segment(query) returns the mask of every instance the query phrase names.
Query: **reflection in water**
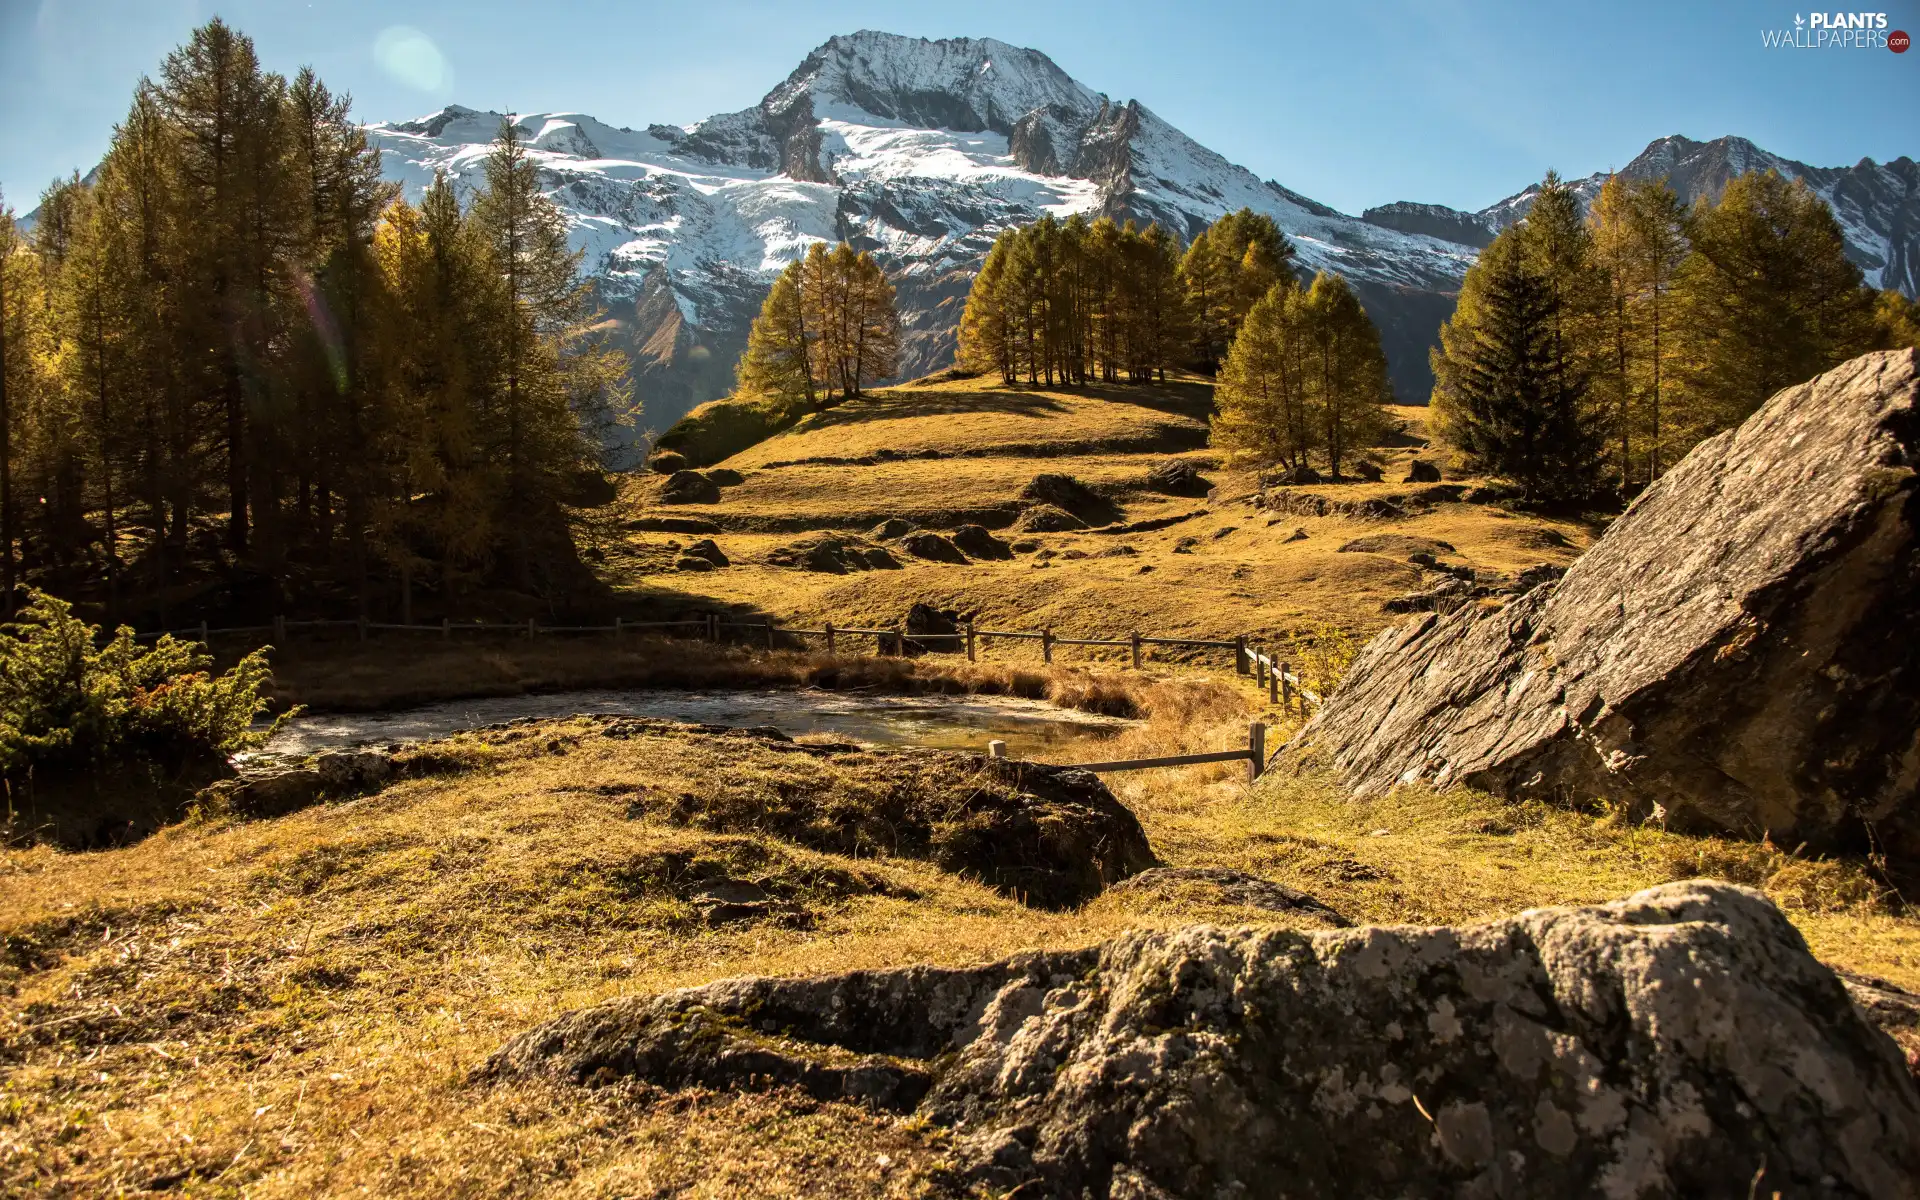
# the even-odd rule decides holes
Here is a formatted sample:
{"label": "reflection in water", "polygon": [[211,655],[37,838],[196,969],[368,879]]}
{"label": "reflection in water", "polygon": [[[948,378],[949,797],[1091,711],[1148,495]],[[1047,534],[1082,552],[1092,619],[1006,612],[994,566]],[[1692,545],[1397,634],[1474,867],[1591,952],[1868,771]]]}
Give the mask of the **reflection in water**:
{"label": "reflection in water", "polygon": [[863,743],[985,751],[989,739],[1005,740],[1010,755],[1049,761],[1074,761],[1073,749],[1112,736],[1131,722],[1059,709],[1042,702],[999,697],[888,696],[768,689],[723,692],[586,690],[538,695],[459,700],[394,712],[308,715],[292,720],[264,749],[271,754],[301,754],[352,745],[424,740],[520,717],[560,717],[578,714],[630,715],[736,726],[772,726],[794,737],[820,733]]}

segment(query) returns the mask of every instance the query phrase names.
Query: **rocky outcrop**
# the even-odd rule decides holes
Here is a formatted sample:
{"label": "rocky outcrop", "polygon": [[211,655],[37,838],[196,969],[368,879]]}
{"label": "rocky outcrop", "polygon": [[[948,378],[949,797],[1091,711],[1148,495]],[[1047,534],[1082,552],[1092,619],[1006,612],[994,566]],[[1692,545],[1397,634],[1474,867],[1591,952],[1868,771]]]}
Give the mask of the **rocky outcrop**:
{"label": "rocky outcrop", "polygon": [[[835,760],[834,787],[768,789],[761,779],[721,780],[702,795],[658,796],[662,819],[712,832],[766,835],[849,857],[870,856],[881,848],[890,856],[925,860],[1037,908],[1067,908],[1085,903],[1116,882],[1158,863],[1138,820],[1094,774],[1065,767],[950,752],[912,750],[854,753],[851,747],[792,744],[781,738],[787,752]],[[672,724],[631,718],[608,725],[607,737],[648,736]]]}
{"label": "rocky outcrop", "polygon": [[1183,459],[1171,459],[1158,464],[1149,470],[1146,479],[1149,490],[1168,495],[1187,497],[1204,497],[1213,486],[1200,473],[1196,463]]}
{"label": "rocky outcrop", "polygon": [[672,505],[718,503],[720,497],[720,488],[716,482],[699,472],[691,470],[679,470],[670,475],[658,493],[658,503]]}
{"label": "rocky outcrop", "polygon": [[1540,909],[1467,929],[1368,928],[1330,932],[1202,927],[1125,934],[1095,949],[1030,954],[975,968],[914,967],[808,979],[736,979],[650,998],[628,997],[563,1016],[509,1041],[481,1072],[496,1081],[535,1076],[593,1085],[633,1074],[667,1087],[795,1087],[819,1097],[914,1113],[951,1131],[950,1160],[963,1181],[1033,1197],[1150,1200],[1282,1193],[1303,1196],[1606,1196],[1804,1194],[1912,1198],[1920,1193],[1920,1095],[1892,1041],[1865,1021],[1836,977],[1812,958],[1794,927],[1756,891],[1699,881],[1666,885],[1602,907]]}
{"label": "rocky outcrop", "polygon": [[1673,827],[1724,831],[1819,849],[1872,846],[1908,862],[1920,860],[1920,646],[1919,488],[1920,354],[1910,350],[1867,355],[1776,396],[1742,426],[1703,443],[1641,497],[1555,585],[1538,587],[1496,612],[1472,608],[1391,628],[1369,643],[1326,708],[1289,747],[1295,758],[1323,762],[1360,793],[1378,793],[1402,782],[1461,783],[1511,797],[1612,801]]}
{"label": "rocky outcrop", "polygon": [[813,572],[841,574],[878,569],[898,569],[901,565],[886,549],[868,544],[860,538],[831,533],[821,533],[808,536],[769,551],[765,560],[770,565]]}
{"label": "rocky outcrop", "polygon": [[970,558],[986,560],[1006,560],[1012,557],[1011,547],[982,526],[975,524],[959,526],[951,535],[951,542]]}
{"label": "rocky outcrop", "polygon": [[926,531],[917,531],[901,537],[898,542],[899,547],[907,553],[924,560],[965,566],[969,561],[966,556],[951,540],[938,534]]}

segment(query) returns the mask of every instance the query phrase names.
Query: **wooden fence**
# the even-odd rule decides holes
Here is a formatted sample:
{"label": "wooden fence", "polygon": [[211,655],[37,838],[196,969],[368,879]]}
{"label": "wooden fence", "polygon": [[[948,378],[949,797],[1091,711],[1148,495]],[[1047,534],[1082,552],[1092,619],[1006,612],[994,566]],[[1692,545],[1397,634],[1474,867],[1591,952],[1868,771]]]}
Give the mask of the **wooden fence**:
{"label": "wooden fence", "polygon": [[[1257,721],[1249,724],[1247,748],[1242,749],[1141,759],[1069,764],[1063,764],[1072,768],[1098,773],[1106,773],[1245,760],[1249,765],[1249,782],[1256,782],[1264,771],[1266,763],[1265,724]],[[1002,740],[989,741],[989,755],[996,758],[1006,758],[1006,743]]]}
{"label": "wooden fence", "polygon": [[763,641],[768,650],[778,649],[780,637],[822,640],[827,653],[844,653],[843,640],[873,638],[875,655],[906,655],[909,644],[950,643],[977,662],[978,648],[993,639],[1038,642],[1043,662],[1052,664],[1056,647],[1114,648],[1128,650],[1131,668],[1140,670],[1147,648],[1157,646],[1232,650],[1236,673],[1252,678],[1284,712],[1297,708],[1305,716],[1308,704],[1320,706],[1322,697],[1303,686],[1290,664],[1253,646],[1245,635],[1231,640],[1167,637],[1131,632],[1124,638],[1061,637],[1048,628],[1030,631],[980,629],[968,621],[955,633],[911,633],[900,624],[888,629],[827,624],[818,629],[776,625],[772,620],[736,621],[711,612],[694,617],[661,621],[634,621],[617,618],[609,625],[542,625],[534,618],[522,623],[455,622],[443,619],[438,625],[389,623],[347,619],[290,619],[277,616],[270,625],[210,627],[204,622],[193,628],[136,633],[141,640],[169,635],[208,644],[213,637],[267,637],[273,645],[286,645],[292,631],[342,629],[353,630],[362,642],[375,633],[400,633],[451,641],[457,634],[506,633],[527,638],[558,635],[610,634],[617,640],[629,633],[684,634],[716,643],[727,639],[725,631],[748,631],[742,640]]}

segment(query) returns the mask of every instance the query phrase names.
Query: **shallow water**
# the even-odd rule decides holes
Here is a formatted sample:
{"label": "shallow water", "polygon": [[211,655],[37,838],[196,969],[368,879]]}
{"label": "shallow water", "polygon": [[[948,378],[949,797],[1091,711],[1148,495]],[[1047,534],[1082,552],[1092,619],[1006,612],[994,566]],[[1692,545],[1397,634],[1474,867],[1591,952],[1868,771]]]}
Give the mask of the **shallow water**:
{"label": "shallow water", "polygon": [[819,733],[881,746],[913,746],[985,752],[989,739],[1005,740],[1010,755],[1049,761],[1075,761],[1075,750],[1091,750],[1100,740],[1112,737],[1132,722],[1056,708],[1046,703],[1002,697],[890,696],[807,690],[678,691],[648,690],[589,690],[452,701],[392,712],[308,715],[292,720],[265,748],[266,753],[294,755],[350,746],[425,740],[520,717],[560,717],[579,714],[629,715],[736,726],[772,726],[793,737]]}

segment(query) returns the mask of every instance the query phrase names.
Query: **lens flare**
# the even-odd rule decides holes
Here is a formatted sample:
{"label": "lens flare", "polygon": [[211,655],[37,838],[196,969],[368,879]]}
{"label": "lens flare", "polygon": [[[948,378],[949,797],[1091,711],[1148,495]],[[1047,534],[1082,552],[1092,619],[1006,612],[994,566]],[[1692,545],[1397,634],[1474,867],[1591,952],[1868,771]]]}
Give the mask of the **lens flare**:
{"label": "lens flare", "polygon": [[376,62],[390,77],[405,85],[426,93],[445,93],[451,89],[453,74],[450,64],[432,39],[417,28],[396,24],[382,30],[375,39],[373,50]]}
{"label": "lens flare", "polygon": [[295,277],[295,283],[306,310],[316,338],[325,357],[329,372],[337,392],[344,395],[348,386],[346,358],[343,340],[324,296],[307,275],[301,273]]}

